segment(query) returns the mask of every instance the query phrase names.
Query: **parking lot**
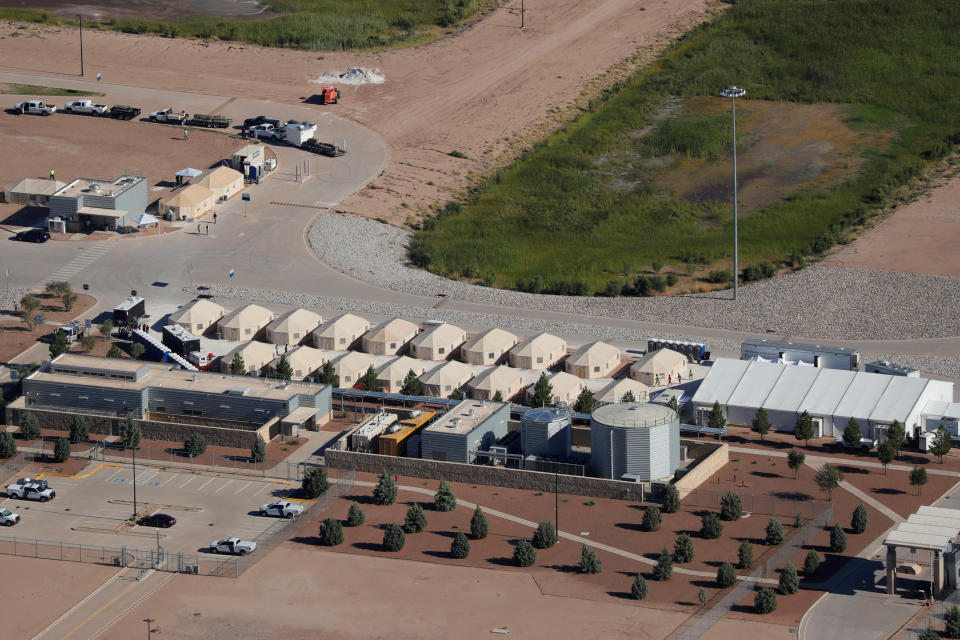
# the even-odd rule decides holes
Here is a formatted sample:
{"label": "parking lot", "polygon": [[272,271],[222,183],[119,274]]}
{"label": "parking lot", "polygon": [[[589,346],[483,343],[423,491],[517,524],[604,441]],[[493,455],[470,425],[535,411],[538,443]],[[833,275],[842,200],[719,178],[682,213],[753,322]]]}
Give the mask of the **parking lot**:
{"label": "parking lot", "polygon": [[131,466],[94,463],[75,477],[45,477],[56,492],[56,499],[45,503],[26,501],[5,497],[0,504],[21,515],[21,522],[14,527],[0,530],[0,536],[69,542],[75,544],[150,549],[158,543],[169,553],[206,554],[210,541],[229,536],[252,540],[278,521],[272,517],[261,517],[258,513],[259,506],[284,496],[291,488],[288,483],[235,476],[185,472],[159,467],[138,465],[136,476],[137,509],[139,513],[166,513],[176,518],[176,525],[167,529],[127,525],[126,521],[133,512],[133,471]]}

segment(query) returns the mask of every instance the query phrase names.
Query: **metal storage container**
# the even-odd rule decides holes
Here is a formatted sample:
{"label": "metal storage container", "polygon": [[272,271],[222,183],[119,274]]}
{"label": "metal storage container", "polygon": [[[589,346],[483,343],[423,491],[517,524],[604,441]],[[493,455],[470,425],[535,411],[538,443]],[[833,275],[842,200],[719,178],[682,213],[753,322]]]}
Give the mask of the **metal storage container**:
{"label": "metal storage container", "polygon": [[662,405],[643,403],[621,403],[602,406],[593,412],[591,420],[591,468],[594,476],[612,479],[625,479],[643,482],[671,478],[680,464],[680,448],[679,444],[680,428],[679,418],[673,410]]}
{"label": "metal storage container", "polygon": [[569,413],[557,408],[544,407],[530,410],[523,415],[521,423],[521,446],[523,455],[569,457],[571,449],[571,427],[572,421]]}

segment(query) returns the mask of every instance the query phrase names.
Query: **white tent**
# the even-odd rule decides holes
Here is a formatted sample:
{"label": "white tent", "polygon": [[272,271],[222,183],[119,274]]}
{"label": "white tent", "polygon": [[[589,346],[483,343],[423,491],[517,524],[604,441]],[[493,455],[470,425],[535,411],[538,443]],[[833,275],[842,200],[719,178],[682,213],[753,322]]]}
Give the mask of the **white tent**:
{"label": "white tent", "polygon": [[147,225],[159,223],[159,220],[153,216],[149,214],[143,213],[134,219],[137,225],[142,227]]}
{"label": "white tent", "polygon": [[188,167],[176,172],[175,176],[192,179],[204,173],[200,170]]}

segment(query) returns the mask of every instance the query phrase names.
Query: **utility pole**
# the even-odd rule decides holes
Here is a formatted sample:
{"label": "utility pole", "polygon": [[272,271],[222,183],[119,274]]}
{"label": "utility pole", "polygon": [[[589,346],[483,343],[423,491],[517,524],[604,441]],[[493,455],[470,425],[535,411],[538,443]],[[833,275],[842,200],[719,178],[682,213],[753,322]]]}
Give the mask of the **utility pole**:
{"label": "utility pole", "polygon": [[557,537],[557,541],[559,541],[559,499],[558,495],[559,477],[559,473],[555,471],[555,530]]}
{"label": "utility pole", "polygon": [[521,17],[521,29],[525,29],[525,15],[524,0],[521,0],[521,9],[520,13]]}
{"label": "utility pole", "polygon": [[745,89],[733,85],[721,91],[721,95],[732,99],[733,148],[733,199],[734,209],[733,213],[734,255],[733,284],[734,282],[733,295],[734,302],[738,300],[738,282],[739,278],[738,261],[738,210],[737,187],[737,166],[736,143],[736,119],[735,102],[736,98],[745,95]]}
{"label": "utility pole", "polygon": [[136,483],[136,447],[132,447],[133,473],[133,500],[134,504],[133,517],[136,521],[137,513],[137,506]]}
{"label": "utility pole", "polygon": [[82,28],[82,15],[78,14],[79,24],[80,48],[81,77],[84,75],[84,60],[83,51]]}
{"label": "utility pole", "polygon": [[152,631],[151,624],[154,620],[155,619],[147,618],[143,621],[147,623],[147,626],[148,640],[151,640]]}

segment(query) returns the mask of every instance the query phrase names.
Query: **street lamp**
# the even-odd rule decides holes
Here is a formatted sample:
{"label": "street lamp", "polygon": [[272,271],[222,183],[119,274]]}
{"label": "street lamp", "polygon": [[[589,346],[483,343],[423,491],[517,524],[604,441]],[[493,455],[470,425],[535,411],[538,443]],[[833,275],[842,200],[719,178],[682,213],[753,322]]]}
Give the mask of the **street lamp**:
{"label": "street lamp", "polygon": [[133,518],[136,522],[137,514],[137,506],[136,483],[137,474],[136,469],[136,446],[131,447],[132,455],[132,464],[133,478]]}
{"label": "street lamp", "polygon": [[741,97],[745,95],[745,89],[732,85],[720,91],[722,96],[732,98],[733,144],[733,194],[734,214],[733,218],[734,226],[734,267],[733,271],[734,283],[734,301],[738,300],[738,282],[739,278],[738,261],[738,212],[737,189],[737,167],[736,144],[736,117],[735,104],[736,98]]}
{"label": "street lamp", "polygon": [[155,619],[147,618],[143,620],[147,623],[148,640],[151,640],[152,631],[151,624],[154,620]]}
{"label": "street lamp", "polygon": [[78,14],[79,24],[80,46],[81,77],[84,75],[84,64],[83,51],[82,28],[82,15]]}

